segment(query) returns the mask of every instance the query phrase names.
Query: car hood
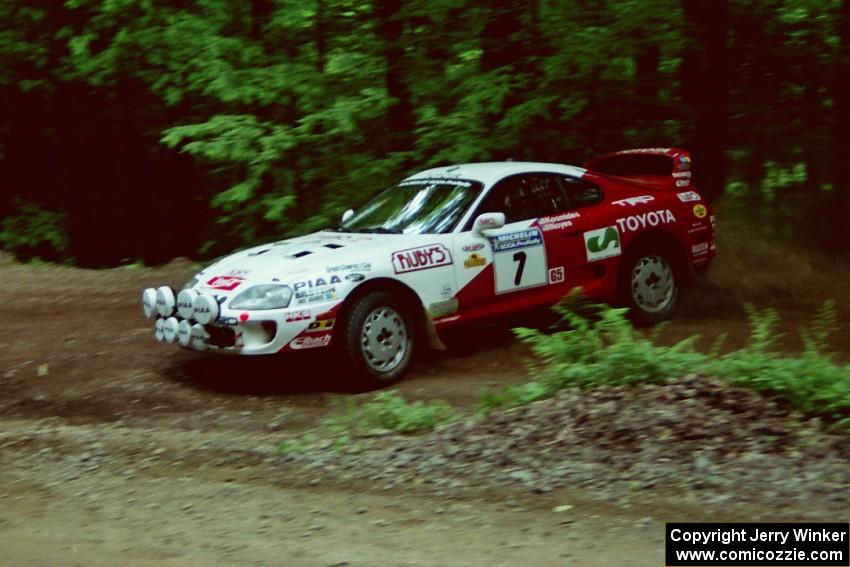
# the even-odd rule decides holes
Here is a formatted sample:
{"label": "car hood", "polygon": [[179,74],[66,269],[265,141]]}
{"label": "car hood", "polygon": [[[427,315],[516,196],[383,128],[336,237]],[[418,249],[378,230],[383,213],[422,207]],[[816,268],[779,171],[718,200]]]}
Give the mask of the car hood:
{"label": "car hood", "polygon": [[[381,261],[389,263],[392,251],[404,246],[411,240],[411,236],[388,234],[369,234],[323,231],[253,247],[222,258],[202,271],[197,276],[199,287],[206,287],[211,279],[219,277],[237,278],[245,283],[277,281],[284,283],[294,282],[318,271],[325,273],[337,266],[347,266]],[[365,271],[372,270],[371,264],[367,269],[364,264]],[[219,287],[218,291],[229,291]]]}

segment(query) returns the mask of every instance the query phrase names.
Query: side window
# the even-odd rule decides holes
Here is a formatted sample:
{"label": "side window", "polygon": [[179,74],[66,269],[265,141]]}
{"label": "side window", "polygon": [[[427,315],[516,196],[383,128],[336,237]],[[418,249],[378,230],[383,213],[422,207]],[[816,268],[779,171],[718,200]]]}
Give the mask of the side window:
{"label": "side window", "polygon": [[572,208],[578,208],[594,204],[601,202],[603,196],[601,188],[590,182],[579,178],[563,176],[561,180],[568,197],[569,201],[572,205]]}
{"label": "side window", "polygon": [[479,208],[477,214],[485,212],[504,212],[508,223],[552,215],[569,209],[569,202],[554,175],[540,174],[526,174],[511,177],[501,181],[493,189]]}

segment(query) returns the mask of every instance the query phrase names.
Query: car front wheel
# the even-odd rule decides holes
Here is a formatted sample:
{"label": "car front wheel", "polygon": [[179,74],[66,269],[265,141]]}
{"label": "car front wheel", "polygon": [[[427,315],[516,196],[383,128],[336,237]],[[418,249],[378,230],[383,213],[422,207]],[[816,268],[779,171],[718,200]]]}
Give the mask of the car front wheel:
{"label": "car front wheel", "polygon": [[373,388],[389,385],[401,377],[409,365],[413,351],[415,331],[409,311],[403,303],[392,294],[380,291],[368,293],[356,299],[343,315],[340,336],[343,355],[352,369],[359,386]]}

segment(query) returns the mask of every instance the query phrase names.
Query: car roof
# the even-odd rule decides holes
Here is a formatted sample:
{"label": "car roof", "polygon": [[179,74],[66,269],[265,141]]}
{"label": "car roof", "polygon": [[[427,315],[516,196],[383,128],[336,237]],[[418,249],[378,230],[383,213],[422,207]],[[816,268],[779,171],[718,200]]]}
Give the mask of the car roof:
{"label": "car roof", "polygon": [[539,172],[558,173],[576,177],[580,177],[587,171],[582,168],[561,164],[538,162],[488,162],[460,164],[429,169],[410,176],[405,180],[440,178],[477,180],[487,186],[507,176],[523,173]]}

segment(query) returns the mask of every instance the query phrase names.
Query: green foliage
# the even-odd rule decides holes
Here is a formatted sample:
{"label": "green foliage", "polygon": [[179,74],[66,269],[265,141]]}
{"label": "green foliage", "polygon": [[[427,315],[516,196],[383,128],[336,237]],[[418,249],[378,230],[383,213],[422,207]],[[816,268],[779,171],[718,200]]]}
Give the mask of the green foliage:
{"label": "green foliage", "polygon": [[[580,163],[596,154],[628,146],[693,144],[692,150],[724,141],[695,139],[697,117],[714,114],[684,94],[683,76],[707,58],[686,32],[684,4],[662,0],[507,2],[484,3],[461,0],[412,1],[401,3],[316,0],[153,2],[149,0],[71,0],[51,2],[4,0],[0,2],[0,97],[5,118],[0,121],[0,152],[5,186],[26,186],[26,199],[54,209],[67,208],[76,228],[116,218],[106,232],[125,227],[143,211],[157,219],[191,209],[194,223],[140,223],[127,231],[134,249],[114,252],[113,262],[169,249],[174,256],[192,253],[206,240],[211,254],[262,239],[326,227],[347,207],[357,208],[373,193],[413,170],[450,163],[510,158]],[[802,226],[811,232],[824,211],[846,216],[830,200],[850,206],[850,184],[837,182],[844,160],[832,157],[849,129],[833,127],[845,101],[838,86],[850,41],[839,17],[844,0],[775,0],[753,4],[728,2],[725,62],[728,106],[715,108],[730,118],[727,148],[733,200],[764,217],[782,217],[774,226]],[[94,254],[92,243],[84,232],[72,234],[75,252]],[[9,192],[0,196],[0,215],[15,216]],[[833,226],[824,226],[822,236],[840,244]]]}
{"label": "green foliage", "polygon": [[349,397],[340,398],[335,401],[331,416],[323,421],[318,431],[287,439],[279,447],[280,452],[286,454],[301,454],[317,448],[358,451],[358,445],[354,440],[357,436],[380,434],[388,432],[401,433],[414,433],[430,430],[456,419],[455,411],[443,400],[407,402],[395,389],[377,393],[363,403]]}
{"label": "green foliage", "polygon": [[850,366],[835,364],[827,351],[830,334],[837,328],[837,312],[833,301],[826,301],[816,314],[809,330],[803,329],[801,333],[806,348],[799,357],[789,357],[775,352],[772,348],[779,335],[775,330],[779,316],[772,310],[758,311],[749,305],[748,312],[752,331],[750,344],[745,348],[705,362],[705,371],[738,384],[777,395],[808,412],[836,416],[850,412]]}
{"label": "green foliage", "polygon": [[716,343],[709,355],[695,351],[694,346],[698,337],[691,337],[672,346],[661,346],[634,330],[626,317],[626,310],[595,306],[595,315],[580,314],[574,305],[562,304],[556,307],[569,329],[548,334],[534,329],[521,328],[514,330],[520,339],[530,345],[534,356],[535,380],[525,384],[507,387],[498,392],[485,392],[480,399],[481,410],[487,411],[500,406],[520,405],[550,396],[566,387],[592,387],[640,382],[664,382],[692,373],[708,374],[781,397],[805,411],[837,418],[850,412],[850,367],[834,363],[827,352],[829,337],[838,324],[834,302],[826,302],[803,335],[806,349],[800,356],[793,357],[775,352],[772,348],[780,336],[776,331],[778,316],[774,310],[757,311],[753,306],[747,306],[751,328],[751,339],[747,347],[718,357],[720,346]]}
{"label": "green foliage", "polygon": [[337,413],[324,424],[332,429],[349,431],[353,433],[362,432],[387,431],[402,433],[408,433],[432,429],[453,419],[454,413],[451,407],[441,400],[407,402],[396,390],[378,392],[370,401],[360,404],[348,399],[337,405]]}
{"label": "green foliage", "polygon": [[39,258],[43,260],[57,260],[65,258],[68,247],[67,224],[67,215],[62,212],[45,210],[37,204],[18,200],[16,214],[5,219],[0,222],[0,247],[23,259]]}
{"label": "green foliage", "polygon": [[309,452],[314,447],[318,440],[316,436],[310,433],[284,440],[278,447],[278,451],[282,454],[304,454]]}

